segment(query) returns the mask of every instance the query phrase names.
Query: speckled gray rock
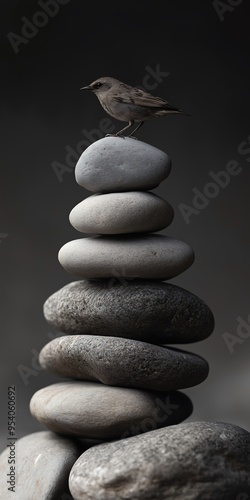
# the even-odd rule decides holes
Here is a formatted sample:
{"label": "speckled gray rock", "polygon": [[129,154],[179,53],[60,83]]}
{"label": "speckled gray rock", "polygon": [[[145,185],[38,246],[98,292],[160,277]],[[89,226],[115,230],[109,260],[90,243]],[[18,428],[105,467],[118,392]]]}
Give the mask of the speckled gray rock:
{"label": "speckled gray rock", "polygon": [[[68,488],[68,479],[70,471],[73,465],[82,452],[84,448],[75,442],[47,431],[43,431],[28,435],[15,442],[15,465],[12,463],[8,464],[9,457],[12,450],[11,459],[13,459],[14,447],[9,447],[0,455],[0,492],[1,500],[17,499],[20,500],[55,500],[71,498]],[[15,467],[15,487],[13,491],[7,489],[13,487],[11,483],[7,483],[10,477],[6,476],[12,471],[10,466]],[[11,444],[11,440],[7,442]]]}
{"label": "speckled gray rock", "polygon": [[142,232],[154,232],[159,231],[167,227],[172,221],[174,214],[172,207],[166,201],[152,193],[137,191],[129,192],[111,193],[99,195],[93,195],[87,198],[73,208],[69,217],[71,223],[78,231],[91,234],[116,234]]}
{"label": "speckled gray rock", "polygon": [[163,393],[136,389],[106,386],[95,382],[70,381],[51,385],[40,390],[33,395],[30,404],[31,414],[50,430],[60,433],[84,438],[103,439],[114,439],[137,434],[165,426],[179,423],[188,417],[192,412],[192,404],[188,397],[180,392]]}
{"label": "speckled gray rock", "polygon": [[171,169],[171,161],[167,154],[160,150],[146,143],[129,138],[107,137],[92,143],[82,154],[76,165],[75,174],[77,183],[89,190],[93,192],[110,192],[140,190],[148,190],[157,187],[162,181],[168,177]]}
{"label": "speckled gray rock", "polygon": [[127,281],[120,277],[121,281],[115,280],[78,281],[68,284],[48,298],[44,305],[44,315],[48,322],[67,334],[88,334],[130,338],[155,344],[178,343],[184,343],[195,342],[206,338],[212,333],[214,325],[213,315],[208,307],[201,299],[184,289],[174,285],[162,282],[141,280]]}
{"label": "speckled gray rock", "polygon": [[152,390],[169,391],[189,387],[201,383],[208,376],[208,364],[204,359],[196,355],[175,349],[166,348],[139,341],[122,338],[112,337],[79,335],[77,336],[67,336],[54,339],[43,348],[39,357],[40,364],[44,369],[61,376],[93,381],[99,381],[107,385],[143,388]]}
{"label": "speckled gray rock", "polygon": [[146,434],[115,442],[101,444],[86,451],[77,461],[71,470],[69,483],[71,492],[76,500],[128,500],[248,500],[250,493],[250,434],[239,427],[224,423],[202,422],[192,422],[153,431]]}
{"label": "speckled gray rock", "polygon": [[123,277],[149,279],[158,279],[163,280],[172,278],[180,274],[192,265],[194,258],[194,253],[190,246],[183,242],[166,236],[155,234],[135,236],[126,235],[118,236],[99,236],[74,240],[69,242],[62,247],[59,252],[59,261],[66,271],[72,274],[88,279],[105,278],[109,278],[117,275]]}

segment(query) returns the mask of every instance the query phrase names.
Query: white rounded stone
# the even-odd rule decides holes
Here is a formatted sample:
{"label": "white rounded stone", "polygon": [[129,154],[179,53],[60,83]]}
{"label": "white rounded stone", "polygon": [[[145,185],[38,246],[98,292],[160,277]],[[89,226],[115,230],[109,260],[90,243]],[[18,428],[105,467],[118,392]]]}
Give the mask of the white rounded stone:
{"label": "white rounded stone", "polygon": [[190,246],[183,242],[163,235],[151,234],[153,235],[129,236],[100,236],[75,240],[69,242],[60,249],[58,259],[67,272],[80,276],[86,279],[119,277],[122,279],[132,279],[136,278],[151,279],[159,279],[163,280],[170,279],[186,270],[194,262],[194,253]]}
{"label": "white rounded stone", "polygon": [[140,190],[148,190],[157,187],[162,181],[168,177],[171,169],[171,161],[167,154],[160,150],[146,143],[131,138],[113,137],[106,137],[91,144],[82,154],[76,165],[75,174],[77,183],[86,189],[95,192],[110,192]]}
{"label": "white rounded stone", "polygon": [[172,221],[174,214],[172,207],[165,201],[151,192],[133,191],[131,192],[110,193],[90,196],[74,207],[70,214],[69,218],[71,223],[74,228],[81,232],[92,234],[116,234],[142,232],[152,232],[159,231],[167,227]]}
{"label": "white rounded stone", "polygon": [[50,430],[63,434],[89,439],[110,439],[123,437],[178,423],[190,416],[193,408],[190,400],[183,392],[173,391],[169,392],[149,391],[141,389],[108,386],[95,382],[70,381],[54,384],[41,389],[34,394],[30,403],[30,409],[33,416]]}

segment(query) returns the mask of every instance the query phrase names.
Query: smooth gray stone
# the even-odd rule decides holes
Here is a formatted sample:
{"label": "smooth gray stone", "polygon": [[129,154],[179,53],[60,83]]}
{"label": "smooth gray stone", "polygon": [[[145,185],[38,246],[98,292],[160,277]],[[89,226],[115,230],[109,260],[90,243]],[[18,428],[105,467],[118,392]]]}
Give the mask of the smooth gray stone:
{"label": "smooth gray stone", "polygon": [[[0,457],[0,494],[1,500],[7,500],[15,498],[19,500],[61,500],[71,498],[68,486],[68,479],[71,468],[84,449],[86,449],[75,442],[47,431],[42,431],[31,434],[24,437],[15,442],[15,464],[7,462],[13,460],[14,446],[10,447],[3,452]],[[10,470],[10,466],[15,467],[15,487],[14,491],[8,490],[12,485],[8,483]]]}
{"label": "smooth gray stone", "polygon": [[141,190],[149,190],[158,186],[162,181],[168,177],[171,169],[171,161],[167,154],[160,150],[144,142],[130,138],[110,137],[106,137],[95,142],[88,147],[82,154],[77,163],[75,170],[76,182],[86,189],[93,192],[111,192]]}
{"label": "smooth gray stone", "polygon": [[187,343],[199,341],[206,338],[212,333],[214,326],[214,321],[212,313],[208,306],[198,297],[186,290],[172,284],[154,281],[138,280],[130,281],[120,278],[120,280],[107,280],[77,281],[68,284],[48,298],[44,305],[44,314],[47,321],[60,330],[68,334],[76,334],[99,335],[130,338],[155,344],[180,343]]}
{"label": "smooth gray stone", "polygon": [[67,435],[76,436],[83,438],[100,439],[117,439],[145,432],[168,425],[176,424],[189,417],[193,409],[192,404],[188,397],[180,392],[157,392],[121,387],[111,387],[95,382],[70,381],[51,385],[40,390],[34,394],[30,402],[30,410],[33,416],[50,430]]}
{"label": "smooth gray stone", "polygon": [[159,231],[169,226],[173,219],[174,213],[172,207],[166,201],[152,193],[137,191],[132,192],[110,193],[90,196],[74,207],[70,214],[69,218],[72,226],[80,232],[92,234],[115,234],[145,232],[154,232]]}
{"label": "smooth gray stone", "polygon": [[192,422],[157,430],[138,436],[110,443],[104,443],[88,450],[79,458],[71,470],[69,482],[70,490],[75,500],[143,500],[248,500],[250,493],[250,434],[246,431],[237,426],[225,423],[201,422]]}
{"label": "smooth gray stone", "polygon": [[183,242],[166,236],[155,234],[150,235],[130,236],[99,236],[87,238],[82,238],[68,242],[60,249],[58,257],[59,261],[66,271],[72,274],[86,279],[111,278],[118,275],[124,278],[134,278],[167,280],[179,275],[192,265],[194,258],[194,253],[190,246]]}
{"label": "smooth gray stone", "polygon": [[177,390],[196,385],[204,381],[208,374],[208,364],[204,359],[197,355],[175,349],[166,348],[135,340],[113,337],[76,335],[56,338],[46,345],[40,353],[39,362],[44,369],[57,375],[84,380],[99,381],[106,385],[121,386],[163,391]]}

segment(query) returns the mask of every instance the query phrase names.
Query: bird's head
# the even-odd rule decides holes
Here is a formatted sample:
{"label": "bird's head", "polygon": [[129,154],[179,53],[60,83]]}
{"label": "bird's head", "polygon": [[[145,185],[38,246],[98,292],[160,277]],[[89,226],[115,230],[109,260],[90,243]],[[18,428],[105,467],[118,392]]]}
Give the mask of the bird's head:
{"label": "bird's head", "polygon": [[113,86],[119,81],[115,79],[110,77],[103,77],[96,80],[89,85],[81,88],[80,90],[88,90],[92,91],[97,95],[103,94],[105,93],[113,87]]}

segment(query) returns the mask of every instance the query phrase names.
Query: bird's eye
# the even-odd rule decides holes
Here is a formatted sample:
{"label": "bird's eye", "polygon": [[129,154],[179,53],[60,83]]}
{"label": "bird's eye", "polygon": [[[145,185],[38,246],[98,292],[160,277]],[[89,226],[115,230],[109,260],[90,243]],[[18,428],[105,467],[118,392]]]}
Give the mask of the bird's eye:
{"label": "bird's eye", "polygon": [[102,82],[98,82],[95,84],[95,88],[99,88],[104,84]]}

